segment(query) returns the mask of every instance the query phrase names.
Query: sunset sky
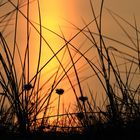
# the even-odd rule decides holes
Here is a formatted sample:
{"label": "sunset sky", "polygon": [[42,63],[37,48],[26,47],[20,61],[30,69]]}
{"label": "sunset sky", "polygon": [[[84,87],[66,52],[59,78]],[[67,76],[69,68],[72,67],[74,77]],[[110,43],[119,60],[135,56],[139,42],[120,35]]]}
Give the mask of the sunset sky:
{"label": "sunset sky", "polygon": [[[60,29],[60,27],[67,39],[69,39],[77,32],[69,22],[70,22],[81,28],[85,25],[84,24],[82,20],[83,18],[87,24],[88,23],[93,19],[89,1],[87,0],[47,0],[45,1],[40,1],[42,7],[41,12],[42,10],[42,24],[44,24],[44,26],[49,28],[58,33],[61,34]],[[110,37],[113,37],[120,40],[121,41],[125,41],[126,37],[121,31],[121,30],[118,26],[114,21],[106,9],[107,8],[113,11],[128,21],[132,24],[134,24],[134,15],[135,15],[138,26],[140,24],[140,20],[139,9],[140,1],[138,0],[105,0],[104,2],[103,19],[102,25],[103,31],[104,34]],[[48,33],[44,34],[48,39],[50,44],[55,47],[55,52],[61,45],[61,41],[64,43],[62,40],[58,40],[58,42],[54,35],[50,34],[50,36],[48,31]],[[93,79],[89,79],[82,84],[84,93],[86,93],[87,88],[87,84],[91,85],[93,91],[96,87],[97,92],[101,92],[97,82],[94,82],[94,86],[93,83]],[[71,93],[71,91],[67,90],[66,86],[63,85],[65,85],[65,81],[57,87],[61,87],[64,88],[67,92],[65,97],[64,95],[64,101],[68,103],[67,98],[69,95],[69,102],[71,97],[71,99],[72,105],[75,98]],[[100,1],[96,0],[93,0],[93,5],[98,16],[99,11]],[[79,73],[79,78],[80,76],[81,80],[85,78],[82,77],[90,76],[90,71],[86,70],[84,72]],[[83,38],[81,37],[77,38],[73,41],[72,42],[77,45],[78,48],[83,41]],[[76,66],[81,68],[84,64],[85,66],[85,61],[81,60]],[[65,60],[64,62],[67,63],[69,59],[66,54],[64,61]],[[74,84],[76,80],[76,78],[71,77],[71,79],[73,79],[72,83]],[[93,54],[89,54],[86,56],[91,57],[89,56],[94,57]],[[90,30],[94,31],[94,25]],[[52,61],[52,65],[56,64],[56,63]],[[85,69],[88,69],[88,67],[85,67]],[[88,46],[85,45],[83,48]],[[69,86],[68,82],[66,85]],[[77,91],[80,91],[77,89],[76,87]],[[94,93],[96,92],[95,90]]]}
{"label": "sunset sky", "polygon": [[[81,18],[84,18],[87,22],[91,20],[92,19],[92,15],[89,1],[87,0],[67,0],[69,1],[63,0],[46,0],[44,5],[44,1],[40,1],[43,5],[43,10],[47,12],[43,14],[45,14],[48,16],[48,20],[49,24],[50,22],[55,25],[56,24],[61,24],[59,25],[67,24],[63,19],[63,18],[69,21],[70,21],[78,26],[78,25],[82,24],[82,22]],[[139,17],[139,9],[140,1],[138,0],[117,0],[104,0],[104,7],[114,11],[115,12],[123,17],[129,21],[132,21],[133,19],[133,15],[135,15],[139,23],[140,18]],[[99,3],[102,1],[100,0],[99,1],[93,0],[93,5],[96,11],[100,10],[99,9]],[[104,10],[105,16],[107,16],[107,18],[105,21],[105,26],[111,22],[107,19],[109,19],[108,14],[107,15],[105,8]],[[58,20],[55,20],[56,19]]]}
{"label": "sunset sky", "polygon": [[[62,35],[62,31],[67,40],[77,33],[77,31],[72,24],[80,28],[84,27],[83,18],[86,23],[89,23],[93,18],[89,0],[39,0],[40,4],[42,24],[42,34],[48,42],[52,48],[55,53],[65,44],[64,40],[49,32],[44,28],[48,28],[57,33]],[[134,24],[134,14],[139,28],[140,22],[140,14],[139,16],[140,8],[140,0],[104,0],[103,19],[102,23],[103,33],[108,36],[113,37],[124,40],[125,38],[124,34],[118,31],[117,25],[112,18],[106,9],[107,8],[111,10],[119,15],[128,21],[132,24]],[[30,38],[30,45],[32,51],[30,61],[31,61],[31,65],[30,69],[32,69],[31,74],[30,72],[31,77],[30,78],[34,75],[35,71],[34,66],[36,64],[37,60],[38,51],[39,41],[39,37],[35,30],[31,26],[30,31],[31,31]],[[21,51],[25,52],[26,40],[26,30],[24,30],[26,25],[25,18],[19,14],[18,30],[17,43],[20,47]],[[58,68],[59,64],[57,60],[53,59],[48,65],[48,67],[42,73],[43,81],[50,77],[53,72],[56,72],[56,67]],[[30,5],[30,19],[33,23],[39,30],[39,26],[35,23],[39,23],[38,14],[37,3],[33,1]],[[41,66],[45,64],[54,54],[52,52],[45,43],[43,40],[42,45],[42,51]],[[63,48],[63,51],[58,54],[59,58],[62,59],[63,64],[65,67],[70,59],[68,54],[66,53],[64,60],[63,55],[65,51]],[[78,48],[84,42],[83,38],[79,36],[72,41]],[[101,0],[93,0],[93,6],[98,16],[99,13],[99,8]],[[58,88],[63,88],[69,91],[69,88],[66,86],[70,86],[67,80],[63,83],[59,85],[58,84]],[[88,75],[90,75],[90,71],[82,71],[80,76],[82,80]],[[86,65],[84,59],[75,65],[79,68]],[[12,7],[9,3],[5,8],[0,10],[4,10],[1,14],[8,11]],[[70,70],[71,79],[73,79],[73,84],[75,84],[74,72]],[[83,89],[85,92],[87,88],[86,85],[92,82],[90,81],[83,85]],[[20,9],[26,16],[26,6]],[[14,28],[10,25],[8,28],[12,32]],[[52,84],[53,83],[49,83],[47,91],[49,89]],[[6,36],[9,32],[9,30],[4,32]],[[76,51],[72,50],[72,54],[74,55]],[[70,98],[72,99],[71,94],[68,94]],[[8,36],[10,37],[6,40],[10,40],[12,37]],[[9,41],[11,45],[14,41]],[[93,57],[91,53],[87,55]],[[94,25],[91,30],[94,31]],[[61,68],[60,74],[63,70]],[[68,98],[65,96],[64,100]],[[21,0],[22,3],[25,0]],[[84,68],[87,70],[87,67]],[[83,50],[86,48],[82,48]],[[78,54],[76,57],[78,58]],[[76,62],[76,58],[74,59]],[[53,80],[50,82],[53,82],[54,78]],[[95,84],[96,89],[96,83]]]}

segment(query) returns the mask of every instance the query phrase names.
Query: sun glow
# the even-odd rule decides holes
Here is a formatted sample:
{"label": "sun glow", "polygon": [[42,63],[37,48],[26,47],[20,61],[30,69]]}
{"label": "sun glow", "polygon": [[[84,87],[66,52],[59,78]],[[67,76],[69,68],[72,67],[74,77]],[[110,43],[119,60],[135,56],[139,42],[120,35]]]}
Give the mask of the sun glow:
{"label": "sun glow", "polygon": [[[68,89],[72,87],[71,86],[69,82],[65,73],[72,64],[71,64],[69,55],[65,45],[65,40],[55,34],[58,34],[63,37],[63,34],[66,38],[68,37],[69,39],[72,35],[71,29],[69,28],[64,28],[62,27],[66,27],[67,23],[65,20],[66,19],[76,24],[77,21],[76,16],[77,11],[76,10],[75,3],[69,2],[71,3],[64,1],[48,0],[46,1],[40,1],[41,24],[42,42],[41,46],[42,54],[41,52],[40,68],[41,68],[47,63],[45,67],[41,72],[41,83],[44,84],[48,79],[48,81],[45,87],[42,91],[42,94],[44,94],[48,91],[51,92],[49,91],[53,86],[53,85],[57,85],[52,93],[53,95],[50,102],[54,101],[53,105],[52,103],[52,109],[55,105],[55,109],[53,109],[53,113],[51,114],[57,114],[58,110],[58,103],[59,97],[55,92],[56,89],[60,89],[60,88],[64,89],[64,95],[61,96],[60,105],[60,110],[59,108],[60,113],[64,112],[64,105],[66,110],[71,103],[74,104],[75,100],[75,97],[72,90]],[[34,24],[37,28],[39,31],[39,19],[38,12],[34,11],[34,9],[37,9],[37,4],[35,4],[31,6],[32,10],[30,11],[33,11],[30,16],[31,20],[34,23],[38,23],[38,25]],[[33,39],[32,44],[34,46],[39,47],[39,37],[35,39]],[[32,55],[34,55],[38,56],[38,51]],[[65,75],[63,79],[61,80],[61,76]],[[69,71],[68,75],[73,72]],[[36,35],[37,37],[36,33],[30,33]],[[59,51],[62,47],[64,48],[60,51]],[[68,96],[69,98],[70,99],[66,100]],[[65,5],[70,5],[70,7]],[[58,86],[57,84],[59,81]],[[35,66],[30,66],[33,67]],[[60,79],[61,81],[59,82]]]}
{"label": "sun glow", "polygon": [[[69,108],[74,105],[73,111],[76,107],[75,106],[76,102],[75,93],[79,97],[79,89],[76,76],[73,65],[74,61],[75,62],[81,57],[74,48],[69,45],[65,45],[66,41],[62,38],[64,37],[68,40],[72,38],[78,31],[71,28],[72,27],[67,26],[69,21],[74,24],[79,26],[79,12],[76,4],[75,0],[69,1],[62,0],[62,1],[51,0],[45,1],[39,1],[39,5],[37,1],[33,1],[28,5],[24,0],[21,4],[20,9],[17,14],[18,16],[16,38],[16,44],[19,48],[23,62],[25,60],[25,81],[23,80],[26,85],[31,79],[31,84],[33,84],[36,78],[36,72],[39,72],[37,79],[36,85],[34,88],[33,102],[37,101],[37,104],[40,100],[40,107],[44,101],[44,106],[48,103],[51,109],[47,115],[51,115],[58,114],[58,110],[62,113],[71,111]],[[86,76],[83,75],[83,69],[88,70],[85,61],[81,60],[75,64],[78,74],[80,80],[86,79]],[[80,35],[70,42],[70,43],[74,44],[76,48],[81,49],[83,41],[80,37]],[[18,65],[19,61],[19,56],[16,50],[16,55],[18,59],[15,59],[18,70],[19,78],[24,78],[22,75],[22,69],[21,65]],[[64,94],[60,96],[56,94],[57,89],[64,89]],[[48,102],[49,94],[53,95]],[[39,68],[37,71],[37,66],[40,59]],[[83,51],[85,53],[85,49],[89,49],[86,46]],[[42,117],[44,109],[42,114],[37,117]],[[90,70],[86,74],[90,75]],[[12,39],[15,37],[13,32]],[[36,94],[39,94],[39,97],[36,97]],[[13,31],[13,27],[9,30]],[[9,43],[13,45],[13,41]],[[20,86],[20,87],[22,91],[22,86]],[[85,90],[83,85],[82,88]],[[71,52],[71,57],[69,56]],[[60,102],[60,105],[57,104]],[[35,92],[39,90],[39,92]],[[23,58],[26,57],[26,59]]]}

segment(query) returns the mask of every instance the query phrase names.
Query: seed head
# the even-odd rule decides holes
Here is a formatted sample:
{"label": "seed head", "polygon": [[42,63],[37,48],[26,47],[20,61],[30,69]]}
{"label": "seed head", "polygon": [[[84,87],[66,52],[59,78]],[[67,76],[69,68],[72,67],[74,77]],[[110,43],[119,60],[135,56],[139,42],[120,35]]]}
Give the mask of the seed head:
{"label": "seed head", "polygon": [[30,84],[25,84],[24,87],[24,89],[28,91],[32,88],[34,87],[29,83]]}
{"label": "seed head", "polygon": [[84,102],[88,100],[88,97],[86,96],[80,96],[79,99],[80,101]]}
{"label": "seed head", "polygon": [[62,95],[64,92],[64,90],[60,88],[61,89],[56,89],[56,93],[59,95]]}

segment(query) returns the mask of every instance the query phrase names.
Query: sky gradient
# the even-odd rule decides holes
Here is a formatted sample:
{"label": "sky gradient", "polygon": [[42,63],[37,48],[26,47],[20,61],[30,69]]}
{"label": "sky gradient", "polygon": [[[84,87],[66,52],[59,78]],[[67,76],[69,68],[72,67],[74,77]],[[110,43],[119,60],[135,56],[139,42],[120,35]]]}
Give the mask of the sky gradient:
{"label": "sky gradient", "polygon": [[[90,4],[88,0],[40,0],[40,6],[42,29],[42,34],[44,38],[48,41],[47,43],[51,46],[54,52],[57,52],[65,43],[65,41],[59,37],[53,34],[44,28],[48,28],[57,33],[65,36],[67,40],[77,33],[77,30],[73,28],[73,24],[80,28],[85,26],[82,19],[87,23],[88,23],[93,19]],[[134,24],[134,14],[139,28],[140,20],[139,10],[140,0],[105,0],[104,3],[103,15],[102,28],[104,34],[110,37],[114,37],[121,41],[125,41],[126,37],[123,33],[119,31],[118,25],[114,21],[109,13],[106,9],[107,8],[111,10],[119,15],[128,21],[132,24]],[[30,42],[31,56],[30,61],[31,67],[30,76],[32,77],[36,71],[36,62],[38,61],[36,56],[38,56],[39,42],[39,37],[33,27],[30,27]],[[21,52],[25,52],[25,48],[27,44],[26,27],[26,21],[24,17],[19,13],[18,29],[17,34],[18,34],[17,39],[17,45],[20,45]],[[48,79],[57,69],[60,65],[56,59],[53,59],[42,72],[42,81]],[[42,48],[41,67],[54,55],[48,45],[46,45],[45,41],[42,41]],[[34,2],[30,4],[30,19],[39,31],[39,26],[35,22],[39,23],[38,10],[37,4],[38,3]],[[90,71],[87,70],[86,64],[84,60],[80,60],[76,65],[81,71],[78,74],[82,80],[86,77],[90,76]],[[58,85],[58,88],[65,88],[69,96],[64,96],[63,101],[65,100],[67,103],[67,97],[73,101],[68,87],[70,86],[69,82],[65,78],[63,82]],[[62,61],[67,71],[66,65],[70,60],[68,52],[65,55],[64,60],[62,55],[66,52],[63,50],[58,56]],[[84,44],[84,39],[80,35],[75,39],[71,42],[78,48]],[[101,1],[97,0],[93,0],[93,6],[97,15],[99,14],[100,6]],[[85,86],[83,83],[83,91],[87,91],[87,86],[90,82],[93,84],[93,88],[97,88],[97,84],[95,81],[94,85],[90,79],[88,82],[85,82]],[[73,85],[76,84],[75,81],[77,82],[73,71],[71,71],[68,74],[72,77],[70,77],[73,81]],[[9,32],[13,32],[14,25],[7,26],[8,32],[3,32],[6,36]],[[3,9],[1,15],[11,9],[10,3],[8,6]],[[52,85],[54,79],[52,79],[45,90],[49,90]],[[7,38],[7,40],[11,40],[9,45],[13,44],[13,34],[11,33],[11,37]],[[95,52],[91,50],[91,52],[86,55],[89,57],[93,57]],[[20,9],[26,14],[26,6]],[[95,27],[94,24],[91,28],[92,31],[95,31]],[[85,73],[81,70],[80,67],[84,67]],[[79,56],[77,54],[76,58],[73,58],[75,62]],[[82,49],[83,53],[89,44],[87,46]],[[71,49],[74,56],[75,50]],[[63,70],[61,68],[60,74]]]}

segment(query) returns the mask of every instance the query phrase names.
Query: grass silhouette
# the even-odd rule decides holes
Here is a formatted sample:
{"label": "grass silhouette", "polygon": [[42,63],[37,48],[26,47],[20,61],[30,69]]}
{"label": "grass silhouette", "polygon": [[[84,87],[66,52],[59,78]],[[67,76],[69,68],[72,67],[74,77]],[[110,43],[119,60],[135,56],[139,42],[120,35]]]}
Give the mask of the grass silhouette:
{"label": "grass silhouette", "polygon": [[[139,136],[140,114],[140,104],[139,100],[140,86],[139,77],[140,79],[140,57],[139,34],[140,32],[135,17],[134,18],[134,25],[133,25],[117,14],[109,9],[106,9],[111,16],[126,36],[132,45],[120,41],[111,37],[105,36],[102,32],[103,25],[102,20],[102,15],[104,7],[104,0],[101,1],[99,13],[96,13],[94,9],[92,0],[89,0],[93,17],[93,19],[87,24],[83,19],[84,26],[80,28],[68,21],[68,23],[72,25],[77,32],[77,33],[68,40],[65,36],[60,26],[61,35],[42,25],[41,9],[39,0],[36,0],[38,9],[38,23],[30,20],[30,5],[33,1],[28,0],[24,2],[13,2],[9,0],[5,2],[1,0],[0,5],[1,10],[6,5],[10,5],[14,8],[11,11],[0,16],[1,31],[0,34],[0,94],[0,138],[19,139],[78,139],[105,139],[137,139]],[[75,107],[73,112],[70,111],[71,106],[62,113],[60,113],[61,97],[67,92],[62,88],[58,88],[58,86],[65,78],[69,81],[70,88],[74,95],[75,99]],[[39,47],[35,73],[32,77],[30,74],[31,69],[31,47],[30,43],[31,27],[39,36]],[[97,99],[89,85],[87,91],[83,90],[82,83],[92,77],[96,77],[96,79],[100,84],[103,94],[99,95],[103,98],[101,107],[97,103]],[[26,44],[25,50],[23,53],[18,43],[18,30],[19,14],[23,17],[26,23],[25,33],[26,31]],[[55,52],[43,35],[42,31],[43,29],[48,31],[60,39],[62,39],[64,43],[59,50]],[[41,83],[42,73],[53,59],[56,59],[59,65],[56,70],[43,84]],[[89,41],[91,45],[84,51],[83,51],[71,42],[82,34],[85,39]],[[77,63],[82,59],[85,61],[92,74],[84,79],[81,78],[80,74],[80,70],[83,72],[84,65],[82,68],[77,67]],[[7,29],[14,17],[13,49],[11,49],[10,43],[5,35]],[[53,55],[42,65],[41,65],[43,41],[45,43]],[[54,91],[58,99],[56,114],[50,115],[51,109],[55,101],[52,101]],[[126,29],[122,26],[121,22],[123,22],[135,32],[135,39],[133,39]],[[97,64],[89,57],[86,56],[92,49],[96,52]],[[66,52],[70,59],[68,63],[64,65],[63,60]],[[48,82],[53,81],[48,91],[43,92]],[[74,86],[71,76],[70,70],[74,70],[72,74],[75,78],[76,83]],[[97,32],[93,32],[90,25],[94,24],[94,28],[96,28]],[[108,46],[106,40],[116,44],[114,45]],[[57,56],[64,50],[62,59]],[[26,15],[21,9],[26,6]],[[75,85],[79,91],[78,93],[75,87]],[[19,72],[18,64],[21,72]],[[124,49],[120,49],[121,46]]]}

